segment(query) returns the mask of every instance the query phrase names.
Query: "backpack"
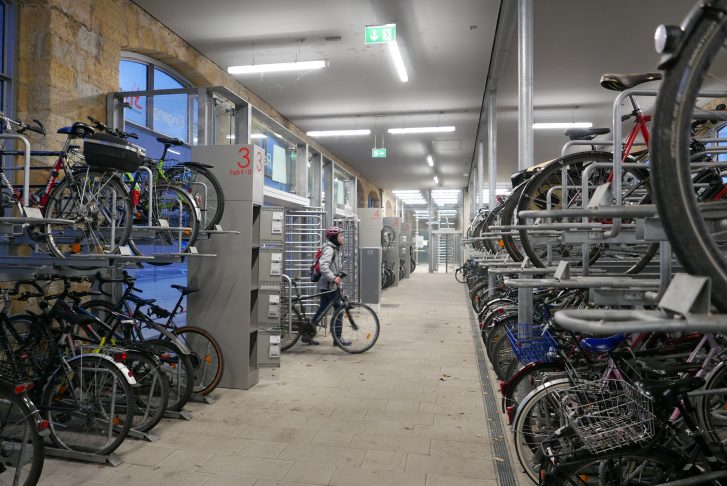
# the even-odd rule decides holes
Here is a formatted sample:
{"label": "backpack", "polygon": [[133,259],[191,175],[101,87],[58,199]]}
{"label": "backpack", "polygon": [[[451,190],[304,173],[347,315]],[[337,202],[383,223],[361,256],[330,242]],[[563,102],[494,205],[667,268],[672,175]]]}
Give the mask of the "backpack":
{"label": "backpack", "polygon": [[[322,255],[323,251],[323,246],[317,250],[315,255],[314,262],[310,268],[310,278],[312,282],[317,282],[321,279],[320,263],[320,259]],[[335,250],[333,257],[335,260]]]}

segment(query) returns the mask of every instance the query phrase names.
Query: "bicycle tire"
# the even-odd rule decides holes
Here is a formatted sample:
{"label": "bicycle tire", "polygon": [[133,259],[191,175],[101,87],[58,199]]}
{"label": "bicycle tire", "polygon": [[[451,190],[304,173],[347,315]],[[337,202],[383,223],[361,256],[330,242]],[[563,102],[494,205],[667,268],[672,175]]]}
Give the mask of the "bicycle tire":
{"label": "bicycle tire", "polygon": [[[31,459],[22,466],[29,464],[29,468],[21,467],[18,472],[18,465],[13,466],[10,462],[5,462],[5,455],[0,460],[0,484],[12,484],[16,486],[35,486],[40,478],[44,463],[44,442],[37,429],[35,418],[22,399],[15,395],[10,386],[0,385],[0,429],[2,433],[0,440],[0,445],[3,451],[19,449],[16,459],[23,458]],[[4,446],[6,442],[10,443],[8,449]],[[31,449],[26,449],[27,445]]]}
{"label": "bicycle tire", "polygon": [[[510,226],[516,224],[515,217],[515,212],[518,201],[526,183],[522,183],[514,189],[506,201],[502,211],[500,224],[504,226]],[[520,251],[519,235],[517,243],[510,230],[503,230],[502,238],[503,246],[514,262],[522,262],[524,259],[524,251]]]}
{"label": "bicycle tire", "polygon": [[[45,386],[42,402],[41,412],[49,422],[50,438],[56,447],[80,452],[107,455],[113,452],[127,436],[133,422],[133,392],[126,378],[116,365],[105,358],[97,355],[91,356],[86,355],[71,358],[68,362],[68,373],[63,364],[53,373]],[[115,400],[105,409],[105,398],[108,398],[107,388],[111,388],[111,395]],[[78,396],[83,398],[83,407],[78,406]],[[104,438],[103,433],[108,433],[108,437]],[[99,380],[99,374],[104,378]],[[84,391],[73,391],[79,389]]]}
{"label": "bicycle tire", "polygon": [[124,363],[135,378],[136,384],[131,387],[134,397],[134,404],[132,424],[132,428],[137,431],[146,432],[154,428],[162,419],[166,411],[169,398],[169,385],[161,369],[161,362],[153,355],[144,350],[127,348],[126,352],[127,358]]}
{"label": "bicycle tire", "polygon": [[[139,256],[149,256],[171,254],[188,253],[197,241],[200,229],[200,215],[199,210],[193,198],[183,190],[173,185],[160,184],[154,187],[154,193],[152,197],[152,217],[151,226],[155,227],[154,236],[151,241],[142,243],[129,238],[128,243],[133,253]],[[160,266],[170,264],[173,262],[165,262],[151,261],[147,263]],[[179,228],[185,228],[181,233],[181,244],[180,241],[180,231],[174,229],[175,225]],[[149,219],[145,209],[141,217]],[[170,228],[164,229],[165,220]]]}
{"label": "bicycle tire", "polygon": [[503,412],[507,411],[511,414],[516,413],[519,402],[520,404],[526,396],[539,386],[548,381],[554,376],[559,377],[560,374],[565,373],[565,363],[560,361],[544,362],[530,363],[519,369],[510,378],[506,384],[502,394]]}
{"label": "bicycle tire", "polygon": [[[354,302],[350,302],[349,304],[339,309],[331,319],[331,331],[335,344],[347,353],[354,354],[359,354],[368,351],[378,340],[380,333],[380,323],[377,315],[375,311],[365,304]],[[340,317],[342,320],[342,331],[339,336],[334,330],[335,321]],[[343,344],[346,340],[349,344]]]}
{"label": "bicycle tire", "polygon": [[[581,174],[586,167],[593,163],[613,163],[613,156],[610,152],[594,151],[572,153],[552,161],[526,182],[517,202],[517,212],[528,210],[547,210],[547,192],[553,187],[562,185],[562,171],[564,167],[569,180],[568,185],[581,187]],[[649,244],[628,245],[621,253],[633,258],[638,259],[628,267],[624,273],[631,274],[640,272],[651,260],[658,250],[659,243],[647,243]],[[533,265],[537,267],[546,267],[543,258],[546,248],[537,246],[531,229],[519,229],[520,244]],[[575,206],[580,207],[582,203],[582,191],[578,189],[568,189],[569,200],[563,208],[562,191],[556,189],[552,194],[552,209],[563,209]],[[580,244],[558,241],[553,250],[553,256],[556,260],[580,254]],[[616,246],[605,244],[591,251],[588,264],[592,265],[609,253],[616,254]],[[648,188],[642,172],[629,169],[630,174],[640,182],[632,191],[644,185]],[[605,182],[605,176],[610,170],[595,171],[591,175],[596,179],[593,185]],[[516,223],[521,225],[529,222],[523,218],[516,218]],[[562,218],[548,218],[552,222],[561,222]],[[582,257],[572,263],[582,265]],[[648,197],[640,202],[650,202]]]}
{"label": "bicycle tire", "polygon": [[[517,457],[524,471],[534,484],[538,484],[541,463],[537,458],[540,445],[544,439],[548,438],[561,425],[560,416],[556,402],[550,394],[571,388],[574,384],[568,379],[557,379],[542,384],[525,397],[518,407],[512,426],[513,439]],[[537,417],[541,419],[535,426]]]}
{"label": "bicycle tire", "polygon": [[193,371],[193,367],[188,357],[180,352],[176,345],[168,340],[158,339],[137,342],[139,347],[157,356],[162,361],[162,369],[167,376],[170,390],[167,410],[174,411],[181,411],[192,395],[194,378]]}
{"label": "bicycle tire", "polygon": [[[175,335],[180,337],[187,345],[191,351],[190,360],[192,364],[194,372],[194,385],[193,392],[201,395],[206,395],[213,391],[218,385],[223,375],[224,369],[224,361],[222,351],[220,345],[208,331],[194,326],[185,326],[174,330]],[[207,373],[209,366],[213,371],[208,380]]]}
{"label": "bicycle tire", "polygon": [[[698,396],[696,406],[698,419],[703,429],[708,435],[712,442],[724,444],[727,439],[727,410],[724,408],[727,403],[727,391],[726,393]],[[706,378],[703,390],[724,390],[727,386],[727,366],[722,362],[713,369]]]}
{"label": "bicycle tire", "polygon": [[[625,450],[596,455],[580,454],[567,459],[564,463],[553,466],[551,471],[545,473],[542,486],[552,485],[563,486],[585,486],[589,484],[654,485],[677,479],[678,473],[677,469],[682,462],[680,456],[660,449],[648,448],[634,449],[630,448]],[[591,483],[590,478],[598,481],[598,483]],[[628,461],[624,468],[624,460]]]}
{"label": "bicycle tire", "polygon": [[498,379],[507,382],[510,377],[510,373],[517,371],[512,368],[516,366],[517,360],[514,353],[509,339],[505,336],[497,341],[493,349],[493,360],[491,363]]}
{"label": "bicycle tire", "polygon": [[[73,220],[73,224],[45,224],[46,243],[51,254],[59,259],[69,255],[82,254],[88,255],[118,253],[121,246],[126,245],[130,238],[132,226],[132,206],[128,191],[115,172],[88,169],[76,171],[65,178],[52,190],[44,210],[44,217]],[[112,228],[108,221],[114,221],[112,237]]]}
{"label": "bicycle tire", "polygon": [[[190,164],[180,164],[172,167],[165,172],[169,180],[178,185],[191,194],[200,209],[202,229],[213,230],[217,224],[221,221],[225,207],[225,201],[223,189],[218,180],[211,171],[204,167],[192,163]],[[199,189],[195,190],[197,183],[204,184],[206,192],[206,198],[200,195]],[[212,187],[212,191],[209,191],[209,187]],[[203,204],[206,200],[207,204]]]}
{"label": "bicycle tire", "polygon": [[302,327],[300,322],[294,319],[291,324],[291,329],[289,329],[284,323],[281,327],[281,352],[288,350],[292,347],[297,343],[301,336],[300,328]]}
{"label": "bicycle tire", "polygon": [[[702,213],[692,182],[690,167],[689,147],[691,140],[691,126],[698,94],[705,79],[712,79],[707,73],[725,43],[727,16],[716,11],[708,15],[704,14],[682,42],[680,54],[666,69],[656,103],[652,134],[652,174],[654,197],[664,229],[675,253],[688,273],[710,277],[713,303],[722,311],[727,311],[727,259],[711,234],[711,226]],[[716,227],[723,220],[715,219]]]}
{"label": "bicycle tire", "polygon": [[[484,233],[490,232],[489,227],[495,225],[500,225],[502,218],[502,211],[505,206],[504,202],[497,205],[487,216],[480,226],[478,231],[474,232],[476,237],[483,237]],[[502,239],[496,240],[487,239],[485,240],[481,240],[483,249],[495,253],[499,252],[503,247],[504,243]]]}

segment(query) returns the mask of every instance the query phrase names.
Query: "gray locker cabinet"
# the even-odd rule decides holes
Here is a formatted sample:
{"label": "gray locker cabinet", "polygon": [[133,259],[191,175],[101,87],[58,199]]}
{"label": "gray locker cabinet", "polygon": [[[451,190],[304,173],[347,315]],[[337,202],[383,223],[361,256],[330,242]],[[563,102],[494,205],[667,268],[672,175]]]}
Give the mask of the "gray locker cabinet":
{"label": "gray locker cabinet", "polygon": [[271,282],[280,283],[283,272],[283,252],[282,248],[278,249],[266,249],[268,248],[260,250],[258,273],[259,282]]}
{"label": "gray locker cabinet", "polygon": [[221,223],[223,229],[240,231],[240,235],[220,235],[212,239],[198,241],[197,246],[201,253],[218,255],[213,258],[189,258],[188,284],[201,290],[188,297],[188,320],[212,333],[220,344],[225,362],[225,370],[219,386],[227,388],[249,389],[259,381],[258,360],[259,356],[258,321],[260,303],[259,286],[261,213],[263,200],[263,164],[266,154],[257,146],[222,145],[218,146],[195,146],[192,150],[192,159],[204,160],[215,167],[211,169],[221,182],[225,195],[225,210]]}
{"label": "gray locker cabinet", "polygon": [[364,247],[360,248],[360,281],[361,303],[379,305],[381,298],[381,272],[382,250],[379,245],[374,247]]}
{"label": "gray locker cabinet", "polygon": [[281,206],[280,208],[263,208],[263,212],[261,216],[260,229],[260,237],[261,241],[278,241],[282,244],[283,239],[285,222],[284,214],[284,210]]}

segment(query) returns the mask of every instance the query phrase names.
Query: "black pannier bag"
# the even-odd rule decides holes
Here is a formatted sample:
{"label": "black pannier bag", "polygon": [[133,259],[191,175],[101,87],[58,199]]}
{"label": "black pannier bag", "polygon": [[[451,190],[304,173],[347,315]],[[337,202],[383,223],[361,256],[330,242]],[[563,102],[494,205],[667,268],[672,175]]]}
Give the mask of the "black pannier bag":
{"label": "black pannier bag", "polygon": [[133,172],[137,170],[144,160],[145,152],[143,148],[130,143],[124,139],[116,136],[104,133],[95,133],[84,138],[84,157],[87,165],[97,168],[108,170],[115,170],[125,172]]}

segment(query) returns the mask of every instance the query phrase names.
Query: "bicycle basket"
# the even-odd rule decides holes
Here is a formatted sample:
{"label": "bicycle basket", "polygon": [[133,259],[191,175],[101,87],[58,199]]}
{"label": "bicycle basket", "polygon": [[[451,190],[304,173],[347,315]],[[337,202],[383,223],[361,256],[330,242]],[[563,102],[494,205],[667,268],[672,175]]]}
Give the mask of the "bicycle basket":
{"label": "bicycle basket", "polygon": [[558,393],[561,410],[567,423],[572,427],[588,450],[593,454],[597,454],[648,440],[654,436],[655,430],[654,425],[653,400],[628,383],[621,380],[609,379],[601,379],[578,384],[571,388]]}
{"label": "bicycle basket", "polygon": [[550,362],[554,360],[556,354],[551,351],[557,349],[558,345],[556,341],[548,331],[543,329],[543,325],[525,324],[517,324],[507,328],[507,336],[512,348],[514,354],[519,363],[526,364],[536,362]]}
{"label": "bicycle basket", "polygon": [[50,339],[44,338],[31,340],[34,341],[26,346],[19,346],[15,345],[4,347],[0,352],[0,377],[7,382],[15,384],[27,383],[32,381],[39,376],[39,370],[43,370],[48,366],[50,359],[49,353]]}
{"label": "bicycle basket", "polygon": [[107,170],[115,170],[125,172],[133,172],[137,170],[144,160],[145,153],[144,149],[128,142],[124,139],[116,136],[104,133],[96,133],[88,136],[84,140],[84,157],[87,164],[92,167]]}

